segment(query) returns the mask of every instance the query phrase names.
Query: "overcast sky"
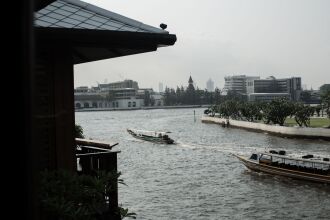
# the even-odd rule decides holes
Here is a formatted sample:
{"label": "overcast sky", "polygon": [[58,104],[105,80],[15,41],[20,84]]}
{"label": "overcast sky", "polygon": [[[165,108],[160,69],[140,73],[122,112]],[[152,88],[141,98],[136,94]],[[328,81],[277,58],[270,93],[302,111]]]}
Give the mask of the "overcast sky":
{"label": "overcast sky", "polygon": [[152,88],[157,91],[159,82],[169,87],[186,86],[190,75],[198,87],[202,89],[206,88],[206,81],[210,78],[215,82],[215,86],[222,88],[224,84],[224,76],[246,74],[264,78],[272,75],[278,78],[297,76],[302,78],[302,84],[310,88],[316,89],[324,83],[330,83],[330,0],[116,0],[84,0],[87,2],[122,15],[156,27],[162,22],[168,25],[167,30],[178,37],[174,46],[160,48],[155,52],[121,57],[83,64],[75,65],[75,86],[95,86],[99,83],[119,81],[125,79],[131,79],[138,82],[140,88]]}

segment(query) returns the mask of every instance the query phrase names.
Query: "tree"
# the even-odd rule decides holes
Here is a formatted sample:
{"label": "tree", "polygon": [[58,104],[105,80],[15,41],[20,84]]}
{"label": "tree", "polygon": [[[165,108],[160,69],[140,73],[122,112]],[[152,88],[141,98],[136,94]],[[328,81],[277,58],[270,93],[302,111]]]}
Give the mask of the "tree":
{"label": "tree", "polygon": [[228,100],[226,101],[221,103],[218,107],[219,110],[218,110],[221,117],[229,118],[230,117],[234,119],[237,119],[241,117],[240,114],[239,102],[238,102],[234,100]]}
{"label": "tree", "polygon": [[318,117],[320,117],[320,112],[322,108],[322,106],[321,105],[317,105],[316,107],[315,105],[315,112],[316,112]]}
{"label": "tree", "polygon": [[215,104],[220,104],[221,100],[221,93],[219,89],[217,88],[215,88],[214,97]]}
{"label": "tree", "polygon": [[294,114],[295,108],[292,102],[289,102],[287,99],[283,98],[278,98],[280,99],[275,99],[265,105],[262,110],[263,112],[264,123],[268,124],[273,121],[273,124],[278,124],[282,126],[283,126],[285,121],[288,116],[292,116]]}
{"label": "tree", "polygon": [[252,122],[256,120],[261,120],[262,116],[260,107],[259,107],[258,103],[248,102],[244,102],[239,105],[239,110],[242,116],[245,117],[246,120]]}
{"label": "tree", "polygon": [[170,101],[171,101],[170,98],[170,90],[167,86],[165,89],[164,98],[164,105],[170,105],[171,104]]}
{"label": "tree", "polygon": [[310,106],[306,106],[301,103],[296,103],[295,106],[294,118],[297,123],[300,127],[304,125],[304,126],[309,127],[310,125],[310,118],[314,113],[315,109],[314,108]]}
{"label": "tree", "polygon": [[177,86],[176,91],[176,96],[177,104],[181,104],[182,102],[182,97],[183,95],[180,88]]}
{"label": "tree", "polygon": [[322,108],[326,111],[327,115],[327,116],[330,120],[330,90],[328,90],[328,91],[322,94],[321,97],[321,102]]}
{"label": "tree", "polygon": [[81,126],[77,124],[75,124],[75,138],[84,138],[83,131],[83,130],[82,126]]}
{"label": "tree", "polygon": [[321,95],[323,94],[327,94],[325,93],[330,92],[330,84],[325,84],[320,87],[320,91]]}

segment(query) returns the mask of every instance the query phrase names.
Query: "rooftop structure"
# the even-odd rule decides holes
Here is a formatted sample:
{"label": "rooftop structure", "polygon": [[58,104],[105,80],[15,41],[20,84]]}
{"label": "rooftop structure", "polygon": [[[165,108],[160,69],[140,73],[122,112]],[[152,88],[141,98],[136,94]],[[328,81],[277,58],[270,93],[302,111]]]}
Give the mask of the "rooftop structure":
{"label": "rooftop structure", "polygon": [[126,89],[128,88],[137,90],[139,89],[138,84],[136,81],[130,80],[126,80],[122,81],[116,82],[105,84],[99,84],[98,87],[99,87],[101,91],[106,91],[122,89]]}

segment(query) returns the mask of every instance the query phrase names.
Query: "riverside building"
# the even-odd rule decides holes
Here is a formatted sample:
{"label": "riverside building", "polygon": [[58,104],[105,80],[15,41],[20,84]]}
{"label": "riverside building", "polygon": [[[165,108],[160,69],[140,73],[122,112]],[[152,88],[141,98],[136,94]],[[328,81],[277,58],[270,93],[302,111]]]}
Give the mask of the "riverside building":
{"label": "riverside building", "polygon": [[[89,88],[85,86],[75,88],[74,99],[75,107],[76,109],[89,108],[95,108],[120,109],[138,109],[147,105],[153,105],[160,106],[164,104],[163,100],[163,96],[159,94],[154,92],[152,88],[146,89],[139,88],[139,87],[137,82],[132,80],[126,80],[117,82],[105,84],[98,84],[98,86]],[[146,99],[149,99],[148,103],[146,103]]]}
{"label": "riverside building", "polygon": [[229,76],[225,77],[225,86],[224,90],[227,91],[231,90],[239,93],[246,96],[248,101],[270,101],[276,98],[286,97],[287,98],[294,101],[299,101],[302,89],[301,84],[301,77],[293,77],[289,78],[277,79],[273,76],[271,76],[265,79],[260,79],[260,77],[240,75],[238,76]]}

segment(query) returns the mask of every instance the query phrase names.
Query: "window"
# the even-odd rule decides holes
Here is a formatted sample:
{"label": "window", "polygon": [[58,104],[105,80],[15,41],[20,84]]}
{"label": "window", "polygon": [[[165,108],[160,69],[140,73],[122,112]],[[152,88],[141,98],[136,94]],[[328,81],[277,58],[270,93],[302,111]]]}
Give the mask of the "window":
{"label": "window", "polygon": [[131,102],[128,102],[128,107],[131,107]]}
{"label": "window", "polygon": [[255,160],[259,159],[258,158],[257,154],[252,154],[250,158],[250,159]]}
{"label": "window", "polygon": [[133,103],[133,107],[136,107],[136,102],[134,101]]}
{"label": "window", "polygon": [[260,164],[261,163],[265,163],[267,164],[271,163],[272,159],[272,157],[268,155],[261,155],[259,159]]}

